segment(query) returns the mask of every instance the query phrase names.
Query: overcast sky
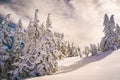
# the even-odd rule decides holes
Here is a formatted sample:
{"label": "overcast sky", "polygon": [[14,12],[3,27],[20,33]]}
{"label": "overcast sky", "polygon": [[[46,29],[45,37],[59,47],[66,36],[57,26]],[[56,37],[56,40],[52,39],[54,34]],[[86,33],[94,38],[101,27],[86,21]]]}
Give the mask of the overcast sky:
{"label": "overcast sky", "polygon": [[91,44],[89,43],[93,43],[98,44],[96,43],[100,42],[101,38],[103,35],[103,18],[105,13],[107,13],[109,16],[113,14],[115,15],[115,21],[118,22],[120,21],[120,14],[119,16],[120,10],[120,0],[0,0],[0,14],[2,14],[4,16],[8,14],[9,13],[11,13],[11,20],[15,22],[16,23],[20,17],[23,21],[24,27],[27,28],[28,22],[34,15],[34,11],[35,9],[39,9],[39,15],[40,23],[45,22],[46,18],[48,13],[51,13],[51,16],[53,28],[56,32],[63,32],[65,36],[65,40],[67,40],[75,43],[75,45],[82,47]]}

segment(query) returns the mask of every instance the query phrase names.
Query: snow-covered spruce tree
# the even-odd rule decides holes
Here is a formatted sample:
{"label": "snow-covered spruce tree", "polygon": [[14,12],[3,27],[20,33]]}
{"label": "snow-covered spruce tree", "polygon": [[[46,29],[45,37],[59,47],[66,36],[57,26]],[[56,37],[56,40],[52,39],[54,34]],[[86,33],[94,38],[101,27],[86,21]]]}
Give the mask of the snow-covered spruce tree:
{"label": "snow-covered spruce tree", "polygon": [[82,57],[81,50],[78,46],[77,51],[77,55],[78,53],[81,59]]}
{"label": "snow-covered spruce tree", "polygon": [[117,23],[115,30],[116,36],[116,43],[115,43],[117,48],[120,48],[120,27]]}
{"label": "snow-covered spruce tree", "polygon": [[67,56],[66,43],[64,40],[64,34],[62,33],[63,34],[56,32],[54,34],[54,40],[53,38],[55,45],[56,48],[60,54],[59,58],[61,59],[66,56]]}
{"label": "snow-covered spruce tree", "polygon": [[68,57],[74,57],[79,55],[78,52],[77,46],[76,48],[74,45],[74,43],[72,43],[70,47],[68,45],[68,51],[69,49],[68,53]]}
{"label": "snow-covered spruce tree", "polygon": [[68,42],[67,47],[67,56],[70,57],[71,57],[72,51],[71,47],[70,42]]}
{"label": "snow-covered spruce tree", "polygon": [[6,80],[7,76],[7,73],[10,68],[10,66],[9,66],[11,63],[10,53],[9,49],[12,43],[12,41],[10,37],[10,28],[8,26],[10,15],[11,14],[8,14],[0,25],[0,79],[5,78]]}
{"label": "snow-covered spruce tree", "polygon": [[[39,25],[39,21],[37,16],[38,12],[38,10],[36,10],[35,13],[34,21],[31,21],[28,27],[27,34],[26,33],[26,38],[27,38],[25,42],[24,53],[22,57],[21,56],[19,62],[14,63],[13,66],[16,68],[12,71],[13,75],[11,78],[12,79],[18,79],[28,77],[40,76],[45,75],[52,74],[56,72],[57,70],[57,57],[58,55],[56,50],[53,44],[54,44],[52,40],[53,40],[53,34],[51,30],[50,31],[51,27],[51,22],[50,24],[48,17],[49,19],[50,14],[49,14],[47,19],[46,26],[45,30],[43,30],[44,31],[46,32],[39,32],[41,31],[43,31],[41,30],[39,30],[44,28],[43,24],[40,26]],[[40,28],[38,27],[42,27]]]}
{"label": "snow-covered spruce tree", "polygon": [[101,52],[101,48],[99,42],[97,45],[97,49],[98,53]]}
{"label": "snow-covered spruce tree", "polygon": [[23,38],[23,34],[22,30],[23,28],[21,18],[18,22],[18,26],[17,24],[16,30],[14,36],[14,41],[12,49],[13,53],[12,54],[13,59],[12,57],[13,61],[14,62],[18,61],[20,56],[22,56],[22,52],[23,54],[21,45]]}
{"label": "snow-covered spruce tree", "polygon": [[83,53],[85,55],[87,56],[85,57],[88,57],[90,53],[90,50],[88,46],[85,46]]}
{"label": "snow-covered spruce tree", "polygon": [[71,46],[72,52],[72,57],[77,56],[78,56],[76,46],[75,48],[74,43],[72,43],[72,48]]}
{"label": "snow-covered spruce tree", "polygon": [[52,23],[50,18],[50,14],[49,12],[46,22],[46,27],[42,24],[41,23],[40,32],[41,36],[40,37],[40,41],[41,45],[40,45],[42,48],[42,45],[48,45],[49,47],[48,51],[49,50],[50,50],[50,54],[52,54],[52,55],[56,60],[61,59],[64,57],[64,54],[59,50],[58,49],[57,41],[61,43],[62,43],[63,39],[63,37],[60,38],[60,40],[56,37],[55,37],[53,32],[52,29]]}
{"label": "snow-covered spruce tree", "polygon": [[116,35],[114,31],[115,27],[114,16],[112,15],[110,19],[110,21],[107,14],[105,14],[104,19],[104,23],[103,24],[105,27],[103,33],[104,31],[105,35],[102,39],[100,44],[101,50],[101,51],[112,50],[116,49],[116,43],[115,45],[116,39]]}
{"label": "snow-covered spruce tree", "polygon": [[90,48],[91,56],[93,56],[97,54],[97,48],[95,44],[90,44]]}

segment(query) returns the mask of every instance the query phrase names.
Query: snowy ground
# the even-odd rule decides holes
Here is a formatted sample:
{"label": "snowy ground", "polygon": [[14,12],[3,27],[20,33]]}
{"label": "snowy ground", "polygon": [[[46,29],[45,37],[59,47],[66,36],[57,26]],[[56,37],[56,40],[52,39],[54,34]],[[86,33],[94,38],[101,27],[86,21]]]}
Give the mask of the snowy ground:
{"label": "snowy ground", "polygon": [[105,52],[96,56],[90,57],[85,58],[81,59],[78,57],[71,58],[67,58],[62,61],[59,62],[59,71],[58,73],[54,75],[50,75],[41,77],[38,77],[26,79],[27,80],[120,80],[120,50],[116,50],[118,51],[111,52],[113,51]]}

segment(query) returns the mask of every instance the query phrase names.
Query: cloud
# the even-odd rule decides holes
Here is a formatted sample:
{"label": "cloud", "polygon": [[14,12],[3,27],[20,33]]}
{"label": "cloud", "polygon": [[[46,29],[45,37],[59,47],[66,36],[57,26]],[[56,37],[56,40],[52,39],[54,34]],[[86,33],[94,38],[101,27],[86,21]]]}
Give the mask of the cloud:
{"label": "cloud", "polygon": [[7,3],[11,2],[11,0],[0,0],[0,3]]}
{"label": "cloud", "polygon": [[[96,43],[100,42],[101,38],[103,35],[103,28],[104,28],[102,24],[103,22],[103,18],[105,13],[106,13],[110,14],[108,15],[115,14],[116,22],[119,22],[120,4],[119,5],[120,1],[118,0],[10,0],[10,2],[6,0],[6,4],[1,4],[0,7],[0,13],[4,15],[11,13],[12,14],[11,19],[15,22],[17,22],[19,18],[22,18],[25,26],[23,27],[27,27],[28,23],[28,22],[34,15],[34,11],[35,9],[39,9],[39,18],[41,23],[44,22],[45,22],[47,14],[50,12],[52,15],[51,14],[52,23],[54,30],[58,32],[63,32],[65,35],[65,39],[67,40],[75,43],[75,45],[79,46],[82,48],[85,46],[91,44],[89,43],[93,43],[98,44]],[[2,3],[1,0],[0,3]]]}

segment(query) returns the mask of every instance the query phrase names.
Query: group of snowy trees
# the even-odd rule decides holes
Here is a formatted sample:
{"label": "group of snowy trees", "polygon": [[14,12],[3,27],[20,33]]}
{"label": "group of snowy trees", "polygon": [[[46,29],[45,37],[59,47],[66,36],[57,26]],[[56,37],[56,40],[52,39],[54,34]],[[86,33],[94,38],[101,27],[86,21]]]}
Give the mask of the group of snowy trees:
{"label": "group of snowy trees", "polygon": [[38,19],[38,8],[35,12],[34,19],[31,19],[26,32],[23,31],[22,19],[19,20],[17,26],[16,24],[16,29],[13,35],[11,32],[11,31],[10,27],[8,27],[10,20],[9,21],[10,15],[9,13],[0,24],[0,79],[3,79],[18,80],[22,78],[38,76],[47,75],[55,73],[58,69],[57,59],[58,60],[65,58],[63,57],[73,56],[77,56],[79,52],[80,55],[80,48],[75,48],[75,46],[69,44],[71,43],[64,41],[64,35],[63,33],[53,32],[52,29],[52,25],[50,17],[50,13],[49,13],[46,21],[46,25],[43,24],[39,25],[40,23]]}
{"label": "group of snowy trees", "polygon": [[102,39],[100,44],[101,50],[102,51],[110,50],[114,50],[120,48],[120,28],[118,24],[115,24],[114,17],[114,15],[111,15],[110,20],[107,14],[105,14],[104,19],[104,23],[103,24],[105,27],[103,33],[104,31],[105,35]]}
{"label": "group of snowy trees", "polygon": [[[74,43],[70,43],[69,41],[64,41],[64,40],[62,40],[64,38],[64,34],[63,33],[61,34],[61,33],[58,33],[58,32],[56,33],[56,32],[54,34],[56,38],[55,39],[56,39],[57,43],[56,45],[57,45],[58,50],[60,50],[63,54],[66,55],[66,57],[75,57],[75,56],[79,56],[82,57],[80,48],[75,46]],[[62,40],[62,41],[61,40]]]}
{"label": "group of snowy trees", "polygon": [[25,35],[26,38],[24,42],[25,45],[24,46],[23,53],[21,57],[17,59],[20,59],[12,65],[16,68],[9,73],[12,73],[13,76],[12,77],[13,79],[17,78],[18,79],[22,77],[26,77],[30,76],[30,77],[46,75],[55,73],[57,70],[58,65],[57,64],[57,59],[59,59],[59,56],[63,55],[63,54],[59,52],[55,45],[54,40],[53,32],[51,31],[52,25],[51,27],[50,15],[49,13],[47,19],[46,24],[46,28],[43,24],[39,26],[39,21],[37,17],[38,17],[38,10],[36,10],[34,20],[31,20],[28,27],[27,33]]}
{"label": "group of snowy trees", "polygon": [[67,47],[66,45],[67,51],[67,56],[69,57],[73,57],[78,56],[82,57],[81,50],[80,48],[75,46],[74,43],[67,42]]}
{"label": "group of snowy trees", "polygon": [[96,44],[91,44],[90,47],[86,46],[83,52],[84,55],[89,56],[89,55],[93,56],[100,52],[108,51],[111,50],[115,50],[120,48],[120,26],[117,24],[115,24],[114,17],[114,15],[111,15],[110,20],[107,14],[105,14],[104,19],[104,24],[103,22],[104,30],[103,31],[105,36],[103,37],[100,43],[101,44],[95,45]]}
{"label": "group of snowy trees", "polygon": [[93,56],[100,52],[101,52],[99,44],[98,45],[92,44],[90,44],[90,47],[86,46],[85,47],[82,53],[87,57],[89,56]]}

